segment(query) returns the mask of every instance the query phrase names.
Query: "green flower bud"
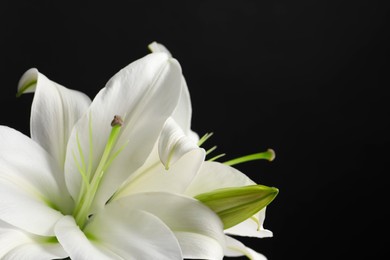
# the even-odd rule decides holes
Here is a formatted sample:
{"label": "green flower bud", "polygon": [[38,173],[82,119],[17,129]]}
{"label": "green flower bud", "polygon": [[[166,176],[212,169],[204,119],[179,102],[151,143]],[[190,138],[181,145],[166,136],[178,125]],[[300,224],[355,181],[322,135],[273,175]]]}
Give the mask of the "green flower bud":
{"label": "green flower bud", "polygon": [[224,229],[226,229],[236,225],[249,218],[271,203],[277,195],[279,191],[277,188],[260,185],[251,185],[249,186],[224,188],[205,193],[200,194],[194,197],[207,206],[217,214],[221,219],[224,225]]}

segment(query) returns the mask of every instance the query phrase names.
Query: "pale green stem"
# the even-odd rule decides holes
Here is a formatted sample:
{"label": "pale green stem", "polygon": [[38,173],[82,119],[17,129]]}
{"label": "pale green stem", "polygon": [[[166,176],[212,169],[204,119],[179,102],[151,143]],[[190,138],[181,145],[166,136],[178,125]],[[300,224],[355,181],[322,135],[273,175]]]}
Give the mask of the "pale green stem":
{"label": "pale green stem", "polygon": [[250,161],[257,160],[265,159],[270,161],[274,160],[275,156],[275,152],[271,149],[269,149],[265,152],[252,154],[241,157],[231,160],[224,162],[225,165],[229,165],[230,166],[235,165],[246,162]]}
{"label": "pale green stem", "polygon": [[226,155],[225,153],[221,154],[220,154],[216,156],[209,159],[207,160],[210,161],[214,161]]}
{"label": "pale green stem", "polygon": [[206,141],[213,135],[212,131],[211,133],[207,133],[202,137],[201,138],[198,142],[198,146],[200,146]]}
{"label": "pale green stem", "polygon": [[206,151],[206,155],[207,155],[214,151],[215,149],[216,151],[217,146],[214,146]]}

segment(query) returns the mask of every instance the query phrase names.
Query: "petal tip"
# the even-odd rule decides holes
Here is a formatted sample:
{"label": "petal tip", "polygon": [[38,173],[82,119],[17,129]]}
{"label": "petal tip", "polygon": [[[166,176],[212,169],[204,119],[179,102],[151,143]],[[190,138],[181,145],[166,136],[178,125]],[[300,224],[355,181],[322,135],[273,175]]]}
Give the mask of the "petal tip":
{"label": "petal tip", "polygon": [[148,49],[153,53],[165,53],[170,57],[172,57],[172,55],[167,48],[163,45],[155,41],[151,42],[148,46]]}
{"label": "petal tip", "polygon": [[39,72],[36,68],[31,68],[25,72],[21,77],[18,83],[16,97],[20,97],[22,94],[27,93],[34,92],[37,83]]}

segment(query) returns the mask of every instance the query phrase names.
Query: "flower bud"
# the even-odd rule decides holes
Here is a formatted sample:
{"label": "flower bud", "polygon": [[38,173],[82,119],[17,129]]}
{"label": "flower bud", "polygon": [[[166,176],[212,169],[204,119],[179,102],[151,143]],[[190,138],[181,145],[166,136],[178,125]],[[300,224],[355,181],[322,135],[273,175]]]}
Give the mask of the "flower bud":
{"label": "flower bud", "polygon": [[278,193],[279,192],[277,188],[260,185],[249,185],[251,186],[233,187],[219,189],[209,192],[200,194],[194,197],[207,206],[219,216],[224,225],[224,229],[226,229],[236,225],[249,218],[271,203]]}

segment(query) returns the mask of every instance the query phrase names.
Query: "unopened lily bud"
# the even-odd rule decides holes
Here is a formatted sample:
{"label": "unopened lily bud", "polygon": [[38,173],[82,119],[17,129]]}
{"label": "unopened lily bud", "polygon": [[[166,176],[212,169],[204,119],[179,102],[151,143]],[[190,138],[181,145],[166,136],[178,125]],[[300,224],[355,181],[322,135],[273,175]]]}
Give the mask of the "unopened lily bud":
{"label": "unopened lily bud", "polygon": [[229,228],[238,224],[252,216],[271,203],[278,193],[278,189],[277,188],[260,185],[249,185],[251,186],[234,187],[218,189],[210,192],[200,194],[194,197],[207,206],[219,216],[223,223],[225,229]]}

